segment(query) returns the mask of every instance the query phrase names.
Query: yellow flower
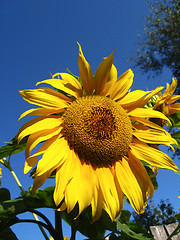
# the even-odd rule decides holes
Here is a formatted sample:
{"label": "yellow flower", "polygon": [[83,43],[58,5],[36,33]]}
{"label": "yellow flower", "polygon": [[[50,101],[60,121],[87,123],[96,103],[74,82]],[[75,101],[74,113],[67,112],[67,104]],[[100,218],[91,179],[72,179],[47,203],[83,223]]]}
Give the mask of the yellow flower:
{"label": "yellow flower", "polygon": [[157,99],[155,104],[154,109],[159,111],[163,113],[167,116],[171,115],[172,114],[180,111],[180,103],[173,103],[176,101],[180,99],[180,95],[171,95],[175,92],[177,85],[177,79],[173,78],[172,77],[172,82],[171,87],[168,83],[165,92],[160,96]]}
{"label": "yellow flower", "polygon": [[[31,109],[22,114],[20,118],[29,115],[41,115],[24,124],[21,128],[18,135],[19,142],[24,136],[29,136],[25,153],[26,158],[24,172],[27,173],[38,162],[33,186],[33,193],[43,184],[52,172],[56,169],[56,181],[54,195],[54,201],[58,207],[63,200],[60,210],[66,209],[69,213],[78,202],[79,208],[79,214],[91,204],[93,222],[101,216],[102,208],[106,210],[112,220],[119,214],[123,206],[123,196],[126,195],[136,212],[143,213],[148,200],[153,194],[154,188],[149,176],[140,160],[154,167],[165,168],[178,172],[178,169],[169,156],[159,150],[149,146],[148,144],[154,145],[161,144],[170,146],[177,143],[164,129],[147,119],[152,118],[160,118],[168,121],[167,117],[163,114],[150,108],[146,109],[142,107],[154,96],[164,88],[159,87],[152,91],[144,91],[138,90],[127,93],[133,82],[133,73],[130,69],[117,78],[117,68],[113,65],[113,53],[102,61],[93,76],[91,68],[84,56],[80,44],[78,62],[82,86],[76,78],[67,73],[56,73],[49,79],[36,84],[47,83],[59,91],[53,90],[47,87],[41,87],[37,89],[20,91],[21,96],[28,102],[40,106],[40,108]],[[39,149],[30,157],[31,150],[40,142],[44,142]],[[43,157],[38,161],[39,155]]]}

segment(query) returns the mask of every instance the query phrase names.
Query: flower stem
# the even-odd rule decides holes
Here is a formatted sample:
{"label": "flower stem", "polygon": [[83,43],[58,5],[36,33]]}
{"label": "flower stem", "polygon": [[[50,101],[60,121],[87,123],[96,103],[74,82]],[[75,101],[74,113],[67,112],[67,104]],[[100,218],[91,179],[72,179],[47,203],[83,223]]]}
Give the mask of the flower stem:
{"label": "flower stem", "polygon": [[77,229],[77,227],[74,221],[73,220],[71,227],[71,236],[70,240],[75,240],[76,233]]}
{"label": "flower stem", "polygon": [[[17,176],[13,170],[12,169],[10,165],[11,164],[8,164],[8,168],[10,171],[17,184],[20,189],[23,196],[26,196],[26,193],[23,188]],[[38,226],[41,232],[46,240],[49,240],[49,238],[43,228],[41,224],[40,226],[38,223]],[[38,216],[34,213],[32,213],[33,216],[36,221],[40,221],[39,220]]]}
{"label": "flower stem", "polygon": [[55,209],[55,229],[57,233],[57,240],[63,240],[62,224],[61,213],[60,211],[56,211]]}

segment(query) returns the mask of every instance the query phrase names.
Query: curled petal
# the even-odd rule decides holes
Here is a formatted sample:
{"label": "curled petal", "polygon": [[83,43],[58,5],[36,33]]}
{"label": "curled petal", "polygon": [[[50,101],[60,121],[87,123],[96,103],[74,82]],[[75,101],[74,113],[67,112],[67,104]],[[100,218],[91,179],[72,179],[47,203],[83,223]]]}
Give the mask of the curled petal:
{"label": "curled petal", "polygon": [[117,71],[116,67],[112,64],[109,74],[107,74],[106,83],[102,92],[102,95],[105,96],[106,96],[110,95],[114,88],[114,85],[117,79]]}
{"label": "curled petal", "polygon": [[172,113],[180,112],[180,103],[175,103],[169,106],[169,115],[174,114]]}
{"label": "curled petal", "polygon": [[131,69],[129,69],[118,78],[113,87],[113,90],[110,92],[112,92],[110,96],[111,96],[111,99],[115,100],[123,98],[130,88],[132,86],[134,74]]}
{"label": "curled petal", "polygon": [[159,168],[168,169],[170,169],[178,173],[179,171],[177,167],[169,156],[156,148],[150,147],[145,143],[139,142],[141,141],[136,140],[135,142],[131,144],[130,149],[131,154],[132,154],[141,160],[144,161],[152,166]]}
{"label": "curled petal", "polygon": [[[68,97],[66,101],[66,98],[63,94],[59,93],[56,91],[49,88],[47,88],[43,87],[45,88],[41,88],[30,90],[26,90],[20,91],[20,93],[23,99],[28,102],[45,108],[52,109],[60,109],[68,107],[68,105],[67,100],[71,101]],[[65,99],[63,99],[63,95],[64,97]]]}
{"label": "curled petal", "polygon": [[[145,105],[153,96],[162,91],[163,87],[158,87],[154,90],[152,92],[151,90],[149,94],[137,100],[130,103],[124,104],[123,105],[124,108],[127,109],[131,110],[131,109],[144,107]],[[120,103],[121,105],[121,102]]]}
{"label": "curled petal", "polygon": [[81,47],[81,46],[78,42],[79,48],[79,54],[78,63],[80,74],[81,79],[83,87],[87,95],[91,95],[93,91],[94,87],[94,81],[93,77],[92,70],[89,64],[86,60],[83,54]]}
{"label": "curled petal", "polygon": [[110,56],[106,58],[101,62],[96,71],[94,76],[94,80],[96,95],[101,95],[101,94],[103,91],[106,84],[107,79],[109,74],[110,74],[110,72],[113,62],[113,52],[115,51],[113,51]]}

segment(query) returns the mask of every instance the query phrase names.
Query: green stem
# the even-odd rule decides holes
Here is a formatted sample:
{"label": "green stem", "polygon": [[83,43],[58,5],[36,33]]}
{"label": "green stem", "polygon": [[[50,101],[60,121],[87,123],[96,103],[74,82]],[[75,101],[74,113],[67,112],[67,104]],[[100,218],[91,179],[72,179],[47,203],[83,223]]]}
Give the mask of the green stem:
{"label": "green stem", "polygon": [[[8,168],[10,171],[17,184],[20,189],[23,196],[26,196],[26,193],[23,188],[17,176],[13,170],[12,169],[10,165],[11,164],[8,164]],[[43,228],[42,225],[38,225],[39,228],[41,232],[46,240],[49,240],[49,238]],[[39,221],[38,216],[34,213],[32,213],[35,220],[38,221]]]}
{"label": "green stem", "polygon": [[71,236],[70,240],[75,240],[76,233],[77,229],[77,227],[74,221],[73,220],[71,227]]}
{"label": "green stem", "polygon": [[[42,228],[42,226],[48,230],[51,235],[55,240],[55,235],[56,237],[54,229],[50,227],[46,224],[42,222],[41,223],[38,219],[38,221],[29,219],[21,219],[23,220],[18,219],[18,220],[10,222],[10,223],[5,226],[8,227],[9,227],[15,224],[20,223],[34,223],[39,225],[37,226],[41,226]],[[49,240],[48,236],[47,238],[46,236],[46,240]]]}
{"label": "green stem", "polygon": [[57,235],[57,239],[54,240],[63,240],[62,224],[61,213],[60,211],[56,211],[55,209],[55,228]]}

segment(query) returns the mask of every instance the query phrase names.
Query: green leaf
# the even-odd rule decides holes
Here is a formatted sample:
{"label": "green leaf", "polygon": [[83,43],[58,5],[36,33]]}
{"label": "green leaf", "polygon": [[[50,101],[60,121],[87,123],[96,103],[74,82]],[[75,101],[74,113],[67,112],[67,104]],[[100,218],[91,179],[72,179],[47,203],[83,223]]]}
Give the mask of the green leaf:
{"label": "green leaf", "polygon": [[6,229],[2,231],[1,229],[0,234],[0,240],[8,240],[6,239],[14,240],[18,240],[18,239],[14,233],[10,228],[6,228]]}
{"label": "green leaf", "polygon": [[4,146],[0,148],[0,159],[4,158],[5,157],[10,156],[14,154],[16,154],[25,150],[28,137],[25,137],[18,145],[17,137],[14,137],[13,139]]}
{"label": "green leaf", "polygon": [[[154,178],[151,178],[151,180],[153,184],[155,190],[159,189],[158,188],[158,183],[156,179],[156,177],[152,177]],[[149,176],[152,176],[154,173],[150,167],[146,166],[143,167],[145,167],[147,172]]]}
{"label": "green leaf", "polygon": [[177,141],[178,145],[176,146],[179,150],[180,148],[180,131],[176,132],[170,135]]}
{"label": "green leaf", "polygon": [[121,239],[127,240],[131,239],[146,240],[153,240],[153,239],[152,235],[148,233],[148,230],[144,229],[144,228],[137,224],[126,222],[128,223],[121,223],[119,220],[117,223],[117,227],[122,230],[121,235]]}
{"label": "green leaf", "polygon": [[[93,223],[92,224],[91,217],[91,207],[89,207],[82,212],[80,216],[76,219],[74,219],[78,212],[78,206],[77,204],[74,210],[68,214],[66,211],[62,212],[61,217],[62,215],[63,220],[71,226],[75,226],[77,230],[87,237],[92,240],[97,239],[102,240],[100,239],[104,239],[104,235],[106,231],[107,228],[106,228],[105,224],[103,224],[102,220],[104,221],[106,220],[102,218],[105,217],[108,217],[104,215],[104,212],[106,211],[103,211],[103,217],[102,217],[97,221]],[[109,218],[109,220],[112,224],[112,222]]]}
{"label": "green leaf", "polygon": [[175,113],[169,116],[169,120],[170,119],[172,124],[171,129],[173,128],[177,128],[180,127],[180,112],[176,112],[178,113]]}
{"label": "green leaf", "polygon": [[38,208],[56,208],[53,198],[54,187],[49,187],[45,189],[37,191],[34,195],[30,195],[31,194],[30,193],[26,193],[29,194],[29,196],[25,196],[17,198],[12,200],[4,201],[0,204],[0,218],[1,220],[16,216],[18,214],[22,213]]}
{"label": "green leaf", "polygon": [[130,211],[126,210],[122,210],[121,215],[120,213],[119,221],[123,223],[128,222],[129,222],[131,215]]}
{"label": "green leaf", "polygon": [[175,217],[179,222],[180,224],[180,213],[179,213],[175,215]]}
{"label": "green leaf", "polygon": [[44,189],[45,190],[40,190],[36,191],[36,194],[35,192],[34,197],[41,201],[45,206],[51,208],[51,207],[56,208],[55,205],[53,198],[53,195],[55,187],[53,186],[51,186]]}
{"label": "green leaf", "polygon": [[11,198],[10,197],[10,193],[8,189],[4,188],[0,188],[0,202],[7,201],[5,200],[10,200]]}

